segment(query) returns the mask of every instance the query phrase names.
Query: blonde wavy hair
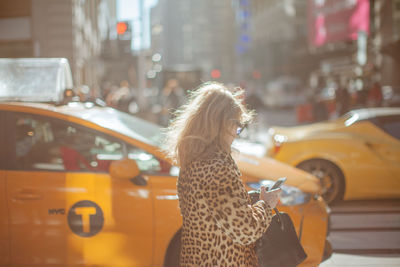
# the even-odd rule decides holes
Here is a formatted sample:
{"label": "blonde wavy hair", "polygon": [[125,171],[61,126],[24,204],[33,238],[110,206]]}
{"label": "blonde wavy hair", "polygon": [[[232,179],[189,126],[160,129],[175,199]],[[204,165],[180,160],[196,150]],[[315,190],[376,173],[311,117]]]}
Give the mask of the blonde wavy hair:
{"label": "blonde wavy hair", "polygon": [[249,111],[242,103],[240,98],[244,96],[242,88],[235,88],[233,92],[220,83],[214,82],[205,82],[189,94],[188,102],[175,112],[176,117],[171,122],[165,133],[165,139],[163,149],[167,156],[173,159],[174,163],[183,168],[196,159],[205,158],[219,148],[230,153],[230,146],[226,139],[232,126],[235,121],[243,125],[249,123],[252,119],[254,115],[254,111]]}

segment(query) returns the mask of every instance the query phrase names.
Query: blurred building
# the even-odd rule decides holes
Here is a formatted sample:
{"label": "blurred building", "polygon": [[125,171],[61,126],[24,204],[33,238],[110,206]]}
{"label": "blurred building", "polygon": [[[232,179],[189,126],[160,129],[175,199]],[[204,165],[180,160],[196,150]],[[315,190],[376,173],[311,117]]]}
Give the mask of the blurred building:
{"label": "blurred building", "polygon": [[253,80],[261,86],[265,85],[269,81],[282,77],[296,77],[305,81],[308,78],[309,70],[314,67],[315,62],[309,59],[309,55],[307,41],[307,2],[302,0],[298,1],[290,0],[234,0],[235,6],[237,22],[237,28],[238,36],[236,40],[236,53],[239,61],[244,62],[245,68],[238,70],[240,76],[246,80]]}
{"label": "blurred building", "polygon": [[371,2],[373,13],[372,29],[374,33],[372,37],[373,46],[372,48],[375,55],[374,59],[374,63],[379,74],[377,80],[381,82],[382,85],[386,85],[396,87],[399,93],[400,93],[400,68],[400,0],[375,0]]}
{"label": "blurred building", "polygon": [[98,88],[98,83],[103,72],[102,64],[99,64],[102,42],[115,33],[116,13],[116,0],[66,0],[62,1],[46,0],[1,0],[0,5],[0,57],[65,57],[69,59],[73,74],[74,81],[77,86],[88,85],[92,88]]}
{"label": "blurred building", "polygon": [[280,77],[297,77],[304,83],[305,91],[308,85],[317,91],[332,84],[337,86],[351,87],[355,90],[368,90],[374,82],[379,82],[383,85],[395,87],[400,87],[400,65],[399,61],[400,45],[400,0],[294,0],[233,0],[234,8],[236,15],[236,27],[238,35],[236,42],[236,50],[237,62],[241,62],[237,70],[239,77],[244,80],[252,80],[261,86]]}
{"label": "blurred building", "polygon": [[151,16],[151,45],[153,53],[160,53],[162,56],[162,62],[163,68],[172,68],[176,66],[186,66],[189,68],[199,68],[202,70],[204,79],[207,80],[213,78],[222,81],[229,81],[233,78],[234,64],[234,40],[235,36],[234,27],[234,14],[231,1],[227,0],[220,1],[206,0],[199,1],[195,0],[159,0],[157,6],[152,9]]}
{"label": "blurred building", "polygon": [[396,73],[400,72],[399,54],[400,50],[399,35],[399,21],[400,5],[398,0],[363,0],[347,1],[343,0],[337,1],[320,1],[310,0],[308,16],[309,20],[309,44],[311,52],[319,62],[319,66],[312,74],[317,80],[330,81],[335,81],[343,86],[352,87],[357,91],[369,90],[374,82],[378,82],[384,85],[400,87],[400,78]]}
{"label": "blurred building", "polygon": [[364,0],[346,1],[342,0],[336,1],[322,1],[308,0],[308,45],[313,58],[317,60],[318,64],[310,73],[311,81],[311,86],[313,90],[322,95],[327,99],[334,99],[335,95],[335,90],[339,87],[348,87],[348,84],[356,85],[361,89],[363,82],[359,79],[364,75],[371,74],[372,67],[371,58],[368,54],[368,39],[371,33],[370,28],[370,19],[371,13],[369,0]]}

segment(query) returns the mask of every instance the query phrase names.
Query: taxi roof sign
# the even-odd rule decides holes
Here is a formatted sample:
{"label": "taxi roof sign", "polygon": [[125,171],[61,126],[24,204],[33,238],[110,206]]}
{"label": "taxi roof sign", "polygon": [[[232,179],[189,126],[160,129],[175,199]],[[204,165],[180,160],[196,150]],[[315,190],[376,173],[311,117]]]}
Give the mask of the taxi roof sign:
{"label": "taxi roof sign", "polygon": [[63,99],[64,90],[73,88],[72,76],[69,64],[67,59],[63,58],[0,58],[0,101],[16,101],[39,102],[61,102]]}

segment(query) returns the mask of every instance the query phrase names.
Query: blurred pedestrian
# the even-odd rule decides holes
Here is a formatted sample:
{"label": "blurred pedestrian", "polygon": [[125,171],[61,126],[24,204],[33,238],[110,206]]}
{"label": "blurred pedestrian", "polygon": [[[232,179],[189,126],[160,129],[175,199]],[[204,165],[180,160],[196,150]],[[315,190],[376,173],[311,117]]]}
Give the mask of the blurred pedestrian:
{"label": "blurred pedestrian", "polygon": [[264,105],[261,99],[260,91],[253,87],[252,87],[247,90],[245,101],[245,102],[250,109],[255,110],[259,113],[261,112],[264,107]]}
{"label": "blurred pedestrian", "polygon": [[367,91],[365,88],[361,88],[363,89],[357,91],[357,102],[356,107],[359,108],[365,108],[367,105],[368,92]]}
{"label": "blurred pedestrian", "polygon": [[303,103],[298,104],[296,107],[296,112],[297,122],[300,123],[309,123],[313,121],[314,120],[313,111],[314,104],[313,101],[314,101],[312,95],[311,97],[310,95],[306,97],[306,101]]}
{"label": "blurred pedestrian", "polygon": [[335,95],[336,111],[338,114],[340,116],[348,112],[350,105],[350,95],[347,88],[343,86],[339,86],[336,90]]}
{"label": "blurred pedestrian", "polygon": [[368,107],[377,107],[382,106],[383,98],[382,90],[380,85],[378,82],[374,82],[374,83],[368,93],[367,104]]}
{"label": "blurred pedestrian", "polygon": [[132,113],[134,114],[138,112],[138,109],[137,100],[129,85],[129,81],[124,80],[120,83],[120,87],[118,89],[111,91],[107,97],[107,101],[106,99],[107,104],[117,109],[128,113]]}
{"label": "blurred pedestrian", "polygon": [[107,96],[111,93],[112,89],[112,85],[111,82],[107,81],[104,81],[102,84],[101,88],[102,88],[101,93],[101,97],[105,102],[107,98]]}
{"label": "blurred pedestrian", "polygon": [[312,107],[312,116],[313,120],[317,122],[326,120],[329,118],[329,114],[326,103],[326,100],[324,100],[322,90],[323,92],[324,88],[317,88],[314,94],[310,96],[310,103]]}
{"label": "blurred pedestrian", "polygon": [[90,100],[91,89],[90,88],[88,85],[81,85],[80,87],[79,85],[77,92],[77,96],[79,97],[79,101],[82,102],[86,102]]}
{"label": "blurred pedestrian", "polygon": [[177,117],[173,120],[168,129],[165,150],[180,168],[180,172],[177,184],[180,209],[183,219],[181,243],[180,266],[258,266],[257,259],[254,249],[254,242],[260,238],[267,229],[271,221],[272,215],[272,210],[277,204],[279,191],[266,191],[262,188],[259,200],[253,206],[240,178],[241,174],[231,154],[231,145],[236,136],[252,118],[252,113],[247,110],[239,100],[239,94],[233,94],[224,85],[214,82],[202,84],[196,91],[191,93],[189,102],[177,112]]}
{"label": "blurred pedestrian", "polygon": [[162,108],[160,118],[160,125],[166,126],[171,118],[175,110],[184,103],[185,99],[184,89],[180,87],[178,80],[174,79],[169,79],[167,82],[161,93],[161,104]]}

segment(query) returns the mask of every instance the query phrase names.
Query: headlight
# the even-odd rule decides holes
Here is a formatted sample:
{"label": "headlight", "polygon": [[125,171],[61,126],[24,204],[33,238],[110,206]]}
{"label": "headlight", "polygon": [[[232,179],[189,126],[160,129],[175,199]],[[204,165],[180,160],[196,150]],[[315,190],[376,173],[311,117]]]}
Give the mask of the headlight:
{"label": "headlight", "polygon": [[[287,185],[282,185],[281,188],[280,200],[281,204],[286,206],[297,205],[303,204],[308,202],[311,198],[311,194],[305,193],[296,187],[291,186]],[[275,181],[269,180],[261,180],[258,182],[248,182],[247,185],[251,188],[257,190],[259,190],[261,186],[270,187],[274,184]]]}

